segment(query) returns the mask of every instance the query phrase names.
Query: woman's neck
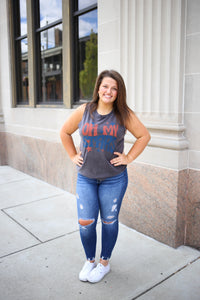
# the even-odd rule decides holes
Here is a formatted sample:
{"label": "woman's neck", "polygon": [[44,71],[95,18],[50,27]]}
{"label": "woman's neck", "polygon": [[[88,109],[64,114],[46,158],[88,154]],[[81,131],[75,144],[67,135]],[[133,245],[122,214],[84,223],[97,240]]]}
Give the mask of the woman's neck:
{"label": "woman's neck", "polygon": [[98,103],[97,108],[97,112],[102,115],[106,115],[110,113],[113,109],[113,105],[112,104],[110,105],[106,104]]}

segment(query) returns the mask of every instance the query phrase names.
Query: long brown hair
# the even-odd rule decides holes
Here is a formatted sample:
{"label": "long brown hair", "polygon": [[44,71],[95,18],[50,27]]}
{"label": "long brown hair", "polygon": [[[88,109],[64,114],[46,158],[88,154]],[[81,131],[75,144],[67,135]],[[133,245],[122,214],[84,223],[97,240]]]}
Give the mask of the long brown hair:
{"label": "long brown hair", "polygon": [[125,121],[127,120],[129,116],[130,110],[126,102],[126,89],[124,81],[122,77],[117,71],[113,70],[103,70],[99,75],[96,80],[96,81],[93,93],[93,98],[91,102],[87,105],[89,109],[91,115],[97,108],[99,99],[99,95],[98,94],[99,88],[104,77],[109,77],[117,81],[118,90],[117,97],[113,104],[113,109],[116,116],[121,125],[125,125]]}

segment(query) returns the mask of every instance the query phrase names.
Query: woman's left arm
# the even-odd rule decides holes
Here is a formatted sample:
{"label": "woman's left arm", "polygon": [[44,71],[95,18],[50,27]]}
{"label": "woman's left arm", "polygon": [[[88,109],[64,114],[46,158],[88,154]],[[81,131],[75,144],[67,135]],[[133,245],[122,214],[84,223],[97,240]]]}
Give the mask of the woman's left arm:
{"label": "woman's left arm", "polygon": [[146,128],[140,121],[132,111],[130,111],[130,115],[127,121],[126,122],[125,127],[136,137],[136,141],[129,151],[128,154],[116,152],[113,153],[118,156],[110,161],[114,166],[125,165],[126,165],[130,163],[138,157],[143,151],[147,145],[150,140],[151,136]]}

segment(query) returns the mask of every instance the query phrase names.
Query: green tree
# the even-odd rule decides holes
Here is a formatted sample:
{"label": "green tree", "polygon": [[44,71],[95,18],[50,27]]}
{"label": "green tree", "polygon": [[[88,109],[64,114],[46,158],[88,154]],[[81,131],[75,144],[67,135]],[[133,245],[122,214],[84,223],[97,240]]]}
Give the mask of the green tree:
{"label": "green tree", "polygon": [[85,98],[91,98],[92,96],[95,83],[97,75],[97,34],[96,34],[92,31],[91,30],[90,38],[86,43],[85,54],[84,69],[80,71],[79,76],[80,87],[82,96]]}

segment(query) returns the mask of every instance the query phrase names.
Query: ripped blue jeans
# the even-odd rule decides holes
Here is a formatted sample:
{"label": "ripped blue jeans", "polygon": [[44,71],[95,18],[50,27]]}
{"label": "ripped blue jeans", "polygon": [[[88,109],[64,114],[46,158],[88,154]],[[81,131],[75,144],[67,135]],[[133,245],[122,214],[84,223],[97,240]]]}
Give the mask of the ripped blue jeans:
{"label": "ripped blue jeans", "polygon": [[116,242],[118,234],[118,217],[121,205],[128,183],[127,169],[118,175],[104,179],[104,180],[91,179],[79,174],[77,180],[77,207],[79,224],[81,240],[84,248],[87,260],[94,260],[96,251],[96,239],[97,241],[96,227],[99,211],[100,211],[102,226],[102,248],[100,257],[105,260],[109,259]]}

